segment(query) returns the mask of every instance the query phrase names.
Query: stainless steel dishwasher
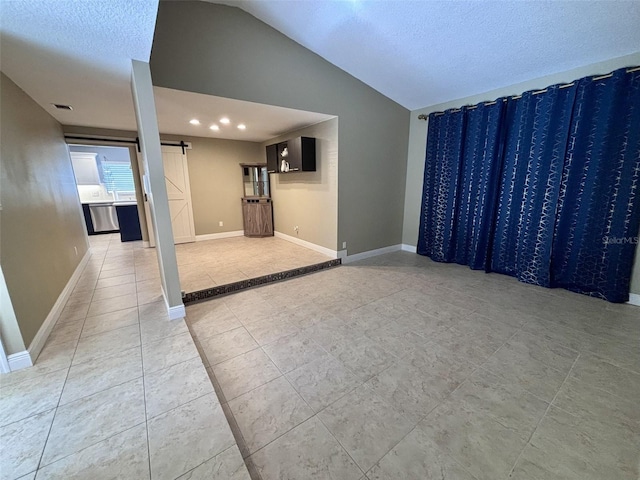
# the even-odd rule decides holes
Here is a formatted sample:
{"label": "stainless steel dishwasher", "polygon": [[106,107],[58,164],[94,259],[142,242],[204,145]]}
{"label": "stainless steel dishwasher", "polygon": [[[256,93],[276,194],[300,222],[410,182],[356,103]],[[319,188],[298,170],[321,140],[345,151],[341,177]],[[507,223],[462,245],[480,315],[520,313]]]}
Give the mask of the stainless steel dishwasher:
{"label": "stainless steel dishwasher", "polygon": [[89,205],[90,214],[95,232],[115,231],[119,230],[119,225],[117,216],[116,207],[111,203],[103,203],[101,204],[93,204]]}

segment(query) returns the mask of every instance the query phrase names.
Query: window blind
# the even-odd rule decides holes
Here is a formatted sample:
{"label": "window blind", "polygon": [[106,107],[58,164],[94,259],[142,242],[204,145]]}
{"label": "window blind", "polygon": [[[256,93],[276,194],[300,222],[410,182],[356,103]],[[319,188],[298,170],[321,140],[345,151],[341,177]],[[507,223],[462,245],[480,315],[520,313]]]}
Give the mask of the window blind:
{"label": "window blind", "polygon": [[100,163],[100,167],[107,191],[112,192],[134,192],[135,189],[130,162],[113,161],[103,158]]}

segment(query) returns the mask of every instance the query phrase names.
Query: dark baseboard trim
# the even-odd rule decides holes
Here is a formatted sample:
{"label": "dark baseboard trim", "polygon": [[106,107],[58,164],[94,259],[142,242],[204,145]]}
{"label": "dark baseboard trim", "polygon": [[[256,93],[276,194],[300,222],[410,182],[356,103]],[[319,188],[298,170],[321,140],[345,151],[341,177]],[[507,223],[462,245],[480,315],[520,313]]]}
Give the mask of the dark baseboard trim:
{"label": "dark baseboard trim", "polygon": [[266,284],[277,282],[320,271],[341,265],[341,259],[334,259],[322,263],[301,267],[294,269],[231,283],[193,292],[186,293],[183,297],[183,301],[185,305],[204,300],[241,291],[250,288]]}

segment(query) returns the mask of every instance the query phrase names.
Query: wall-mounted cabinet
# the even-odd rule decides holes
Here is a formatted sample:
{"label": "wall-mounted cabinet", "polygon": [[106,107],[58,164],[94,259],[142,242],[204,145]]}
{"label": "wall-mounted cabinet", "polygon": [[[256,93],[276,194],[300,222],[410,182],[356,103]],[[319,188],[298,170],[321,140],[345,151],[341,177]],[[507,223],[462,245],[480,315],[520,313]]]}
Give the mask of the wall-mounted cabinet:
{"label": "wall-mounted cabinet", "polygon": [[316,171],[316,139],[309,137],[297,137],[280,143],[266,146],[267,166],[269,173],[288,173],[310,171]]}
{"label": "wall-mounted cabinet", "polygon": [[278,173],[278,144],[274,144],[266,147],[267,169],[268,173]]}
{"label": "wall-mounted cabinet", "polygon": [[99,173],[96,153],[74,152],[70,152],[71,161],[77,185],[99,185],[101,181]]}

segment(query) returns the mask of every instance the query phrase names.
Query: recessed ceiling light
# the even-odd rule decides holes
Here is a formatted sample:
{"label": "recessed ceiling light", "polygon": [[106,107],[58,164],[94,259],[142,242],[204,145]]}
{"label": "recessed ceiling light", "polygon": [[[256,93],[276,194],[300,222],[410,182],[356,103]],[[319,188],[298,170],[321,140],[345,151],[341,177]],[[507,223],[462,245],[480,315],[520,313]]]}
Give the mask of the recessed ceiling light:
{"label": "recessed ceiling light", "polygon": [[219,131],[219,126],[215,124],[214,124],[209,127],[209,128],[214,131]]}
{"label": "recessed ceiling light", "polygon": [[220,123],[221,123],[226,125],[230,123],[230,120],[226,117],[224,117],[220,119]]}
{"label": "recessed ceiling light", "polygon": [[57,109],[71,111],[73,110],[72,106],[69,105],[52,103],[53,106]]}
{"label": "recessed ceiling light", "polygon": [[245,130],[246,128],[247,127],[243,124],[240,124],[236,127],[241,130]]}
{"label": "recessed ceiling light", "polygon": [[197,119],[191,119],[189,123],[193,125],[200,125],[200,121]]}

